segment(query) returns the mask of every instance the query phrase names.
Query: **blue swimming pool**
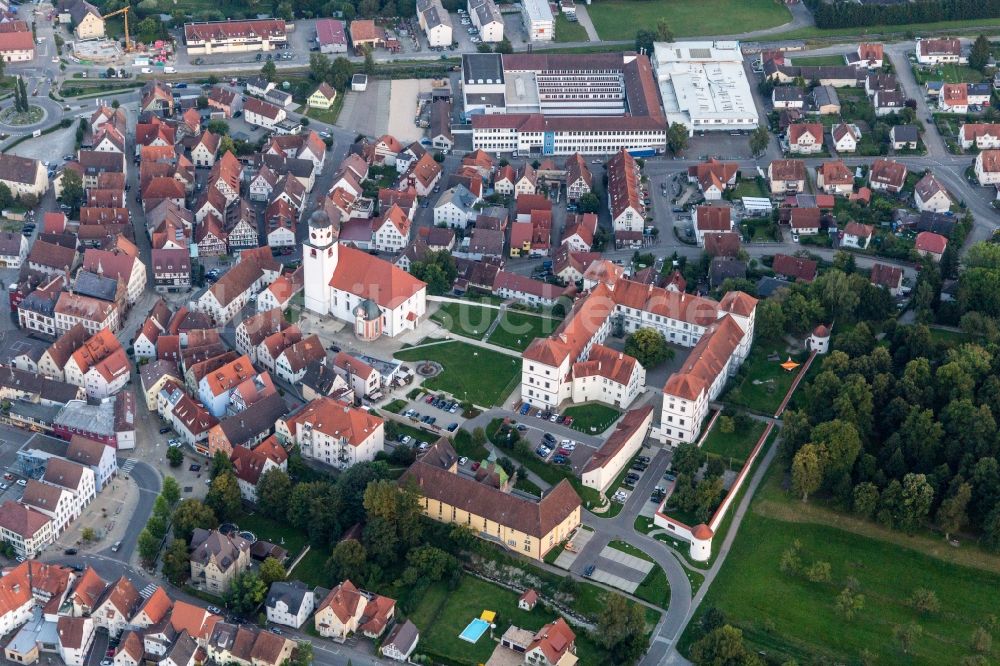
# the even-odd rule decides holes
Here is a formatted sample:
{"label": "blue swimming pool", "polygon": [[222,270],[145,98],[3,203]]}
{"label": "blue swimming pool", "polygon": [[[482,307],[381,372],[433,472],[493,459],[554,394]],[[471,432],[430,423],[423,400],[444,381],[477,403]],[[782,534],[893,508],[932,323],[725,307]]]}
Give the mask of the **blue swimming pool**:
{"label": "blue swimming pool", "polygon": [[476,643],[486,631],[489,627],[489,623],[479,617],[470,622],[467,626],[461,633],[459,637],[463,640],[472,643]]}

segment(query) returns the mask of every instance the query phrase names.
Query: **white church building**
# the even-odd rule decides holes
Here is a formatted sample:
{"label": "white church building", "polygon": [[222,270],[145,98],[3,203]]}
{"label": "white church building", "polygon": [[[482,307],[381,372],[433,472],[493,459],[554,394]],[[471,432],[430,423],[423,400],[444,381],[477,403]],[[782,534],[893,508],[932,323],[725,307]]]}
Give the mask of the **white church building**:
{"label": "white church building", "polygon": [[393,337],[414,329],[426,311],[426,284],[391,263],[348,245],[339,244],[334,224],[322,210],[316,210],[309,219],[309,237],[303,244],[304,304],[309,311],[331,316],[354,325],[356,334],[363,340],[373,340],[383,335]]}

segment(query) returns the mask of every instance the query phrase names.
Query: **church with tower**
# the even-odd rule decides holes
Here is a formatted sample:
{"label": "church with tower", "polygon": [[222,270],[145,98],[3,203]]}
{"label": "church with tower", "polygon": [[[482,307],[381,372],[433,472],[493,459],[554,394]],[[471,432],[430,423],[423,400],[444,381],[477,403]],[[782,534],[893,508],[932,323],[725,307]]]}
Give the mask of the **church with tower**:
{"label": "church with tower", "polygon": [[426,284],[393,264],[352,246],[339,244],[337,229],[327,214],[320,209],[311,214],[308,223],[308,239],[303,243],[304,303],[306,309],[319,314],[328,315],[352,324],[356,334],[361,340],[371,341],[383,335],[393,337],[414,329],[426,311]]}

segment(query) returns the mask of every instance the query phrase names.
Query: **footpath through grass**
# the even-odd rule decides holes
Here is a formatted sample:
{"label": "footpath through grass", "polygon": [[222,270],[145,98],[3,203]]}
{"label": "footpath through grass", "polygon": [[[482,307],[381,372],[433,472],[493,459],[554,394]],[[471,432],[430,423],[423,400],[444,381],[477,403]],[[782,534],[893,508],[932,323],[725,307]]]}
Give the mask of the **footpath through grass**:
{"label": "footpath through grass", "polygon": [[690,37],[728,34],[751,31],[779,26],[791,21],[791,12],[783,5],[770,0],[702,0],[696,3],[685,0],[662,0],[658,2],[648,2],[644,0],[602,0],[586,7],[601,40],[634,40],[637,28],[655,30],[658,20],[665,20],[676,37]]}
{"label": "footpath through grass", "polygon": [[511,391],[520,375],[520,358],[504,354],[458,341],[451,341],[414,349],[404,349],[394,356],[399,359],[412,362],[427,360],[439,363],[444,368],[441,373],[424,381],[423,387],[431,391],[446,391],[458,400],[468,400],[477,405],[485,406],[500,405]]}
{"label": "footpath through grass", "polygon": [[[908,537],[900,533],[884,532],[900,544],[827,525],[799,521],[800,510],[811,506],[786,495],[777,482],[779,473],[775,468],[748,512],[727,560],[678,647],[686,655],[697,636],[698,616],[710,607],[720,608],[730,623],[741,628],[752,650],[763,650],[770,661],[780,663],[790,658],[802,663],[853,663],[861,661],[877,664],[953,664],[972,654],[971,641],[974,628],[996,614],[995,590],[1000,589],[1000,576],[995,569],[988,571],[961,566],[907,547]],[[810,583],[803,575],[779,570],[782,556],[797,541],[802,545],[798,555],[804,567],[821,560],[831,565],[831,581]],[[848,584],[865,596],[864,608],[850,621],[836,609],[836,598]],[[908,600],[918,587],[934,591],[940,602],[940,611],[924,614],[913,608]],[[906,655],[894,637],[895,627],[916,623],[923,629]],[[793,522],[772,517],[761,511],[769,506],[781,506]],[[869,534],[877,536],[880,529],[873,524]],[[993,628],[993,639],[1000,637]]]}
{"label": "footpath through grass", "polygon": [[570,22],[561,11],[555,16],[555,42],[585,42],[589,40],[586,30],[579,22]]}

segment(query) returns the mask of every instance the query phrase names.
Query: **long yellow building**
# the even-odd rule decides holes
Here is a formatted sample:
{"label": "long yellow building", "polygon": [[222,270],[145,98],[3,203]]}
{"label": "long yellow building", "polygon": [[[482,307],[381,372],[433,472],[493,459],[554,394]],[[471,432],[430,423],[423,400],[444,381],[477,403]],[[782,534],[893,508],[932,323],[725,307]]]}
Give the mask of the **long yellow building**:
{"label": "long yellow building", "polygon": [[400,485],[412,485],[420,494],[425,515],[440,522],[466,525],[482,538],[501,543],[511,550],[541,561],[547,552],[568,537],[581,522],[581,500],[568,481],[563,480],[538,501],[524,499],[457,473],[457,457],[448,442],[439,442],[419,460],[411,465],[400,479]]}

